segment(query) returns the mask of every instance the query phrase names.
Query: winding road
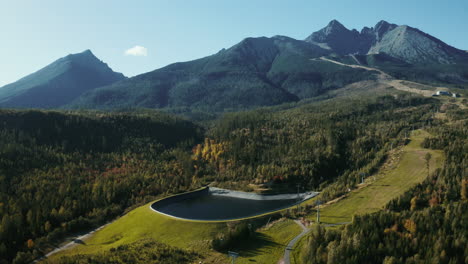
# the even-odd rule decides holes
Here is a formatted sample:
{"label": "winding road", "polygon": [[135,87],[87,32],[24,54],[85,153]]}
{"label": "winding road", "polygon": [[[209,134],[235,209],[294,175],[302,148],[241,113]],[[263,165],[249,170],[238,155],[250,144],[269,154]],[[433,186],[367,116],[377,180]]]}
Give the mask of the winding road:
{"label": "winding road", "polygon": [[301,223],[302,222],[298,220],[294,220],[302,229],[303,230],[299,235],[295,237],[289,242],[284,251],[284,256],[282,260],[280,260],[279,264],[289,264],[290,262],[290,254],[293,249],[294,245],[304,236],[312,229],[309,229]]}
{"label": "winding road", "polygon": [[[284,251],[284,255],[282,259],[277,263],[280,264],[290,264],[290,256],[291,252],[293,249],[295,244],[304,236],[312,230],[312,228],[308,228],[302,224],[303,223],[299,220],[294,220],[294,222],[298,224],[302,229],[303,231],[289,242]],[[335,226],[347,224],[352,223],[350,222],[342,222],[344,223],[326,224],[322,225],[326,227],[331,226]]]}

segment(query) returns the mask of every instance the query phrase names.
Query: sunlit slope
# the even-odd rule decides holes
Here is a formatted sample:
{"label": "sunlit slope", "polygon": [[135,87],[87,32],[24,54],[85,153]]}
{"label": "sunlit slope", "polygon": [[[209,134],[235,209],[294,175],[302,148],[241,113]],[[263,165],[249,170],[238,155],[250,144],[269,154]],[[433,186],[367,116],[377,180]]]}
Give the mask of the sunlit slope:
{"label": "sunlit slope", "polygon": [[[443,163],[443,151],[425,149],[421,147],[422,140],[430,135],[426,131],[420,130],[415,130],[411,136],[411,142],[402,148],[400,160],[393,166],[386,169],[382,169],[375,175],[368,177],[365,182],[365,186],[349,193],[349,195],[335,203],[325,206],[320,213],[320,221],[328,223],[335,223],[351,221],[353,215],[375,212],[381,209],[391,200],[401,195],[415,185],[423,181],[428,175],[426,164],[424,157],[428,151],[432,156],[429,167],[431,173],[436,169],[441,167]],[[311,216],[314,220],[316,215]]]}
{"label": "sunlit slope", "polygon": [[212,223],[197,223],[185,221],[175,220],[157,213],[150,209],[149,205],[145,205],[134,210],[125,215],[96,233],[88,239],[82,245],[78,245],[69,250],[63,251],[51,257],[56,258],[62,255],[85,254],[97,253],[103,251],[146,238],[153,238],[159,242],[186,249],[203,250],[207,250],[211,239],[217,232],[225,228],[226,224]]}

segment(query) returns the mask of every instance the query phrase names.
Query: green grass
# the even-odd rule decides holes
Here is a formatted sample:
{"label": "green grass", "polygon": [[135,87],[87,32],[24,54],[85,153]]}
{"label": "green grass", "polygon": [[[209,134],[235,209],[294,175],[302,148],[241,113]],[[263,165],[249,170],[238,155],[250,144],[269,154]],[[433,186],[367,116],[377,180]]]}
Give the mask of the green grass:
{"label": "green grass", "polygon": [[[442,151],[431,150],[422,148],[421,144],[424,139],[430,135],[424,130],[416,130],[411,136],[411,142],[407,145],[403,147],[400,161],[396,165],[396,167],[385,170],[381,170],[375,175],[371,176],[366,179],[364,187],[350,192],[348,196],[341,200],[333,204],[324,207],[321,211],[321,222],[328,223],[335,223],[351,221],[353,215],[369,213],[380,210],[391,200],[400,196],[406,191],[418,183],[422,182],[428,175],[426,164],[424,157],[428,151],[433,155],[430,161],[430,171],[433,172],[436,168],[440,168],[443,163],[443,155]],[[316,220],[315,213],[308,217]]]}
{"label": "green grass", "polygon": [[282,258],[286,244],[301,232],[301,228],[293,221],[289,219],[282,219],[271,226],[267,228],[257,231],[254,239],[247,241],[240,247],[236,250],[240,253],[240,257],[236,261],[236,263],[277,263],[280,258]]}
{"label": "green grass", "polygon": [[216,233],[226,228],[226,224],[222,223],[201,223],[177,220],[161,215],[151,210],[148,205],[140,207],[130,212],[97,232],[85,241],[83,245],[78,245],[68,250],[62,251],[50,257],[55,258],[65,255],[86,254],[93,254],[109,250],[123,244],[128,244],[146,238],[152,238],[159,242],[185,249],[194,250],[205,253],[209,251],[210,242]]}

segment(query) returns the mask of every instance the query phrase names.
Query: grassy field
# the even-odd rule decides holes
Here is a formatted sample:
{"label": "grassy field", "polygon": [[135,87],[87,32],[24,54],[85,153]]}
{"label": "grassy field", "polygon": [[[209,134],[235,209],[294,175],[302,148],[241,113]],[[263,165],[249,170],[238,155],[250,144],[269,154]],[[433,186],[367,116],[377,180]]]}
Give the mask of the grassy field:
{"label": "grassy field", "polygon": [[[443,155],[442,151],[430,150],[421,147],[422,140],[430,135],[424,130],[415,130],[411,136],[411,142],[401,149],[399,161],[395,164],[379,171],[378,173],[367,178],[363,186],[351,192],[343,199],[337,202],[324,207],[321,211],[320,218],[323,223],[338,223],[351,221],[353,215],[369,213],[377,211],[381,209],[391,200],[401,195],[407,190],[418,183],[422,182],[428,175],[426,164],[424,157],[427,152],[431,152],[430,169],[431,172],[443,165]],[[314,213],[308,217],[314,221],[317,215]]]}
{"label": "grassy field", "polygon": [[[380,210],[391,200],[398,197],[413,186],[423,181],[428,175],[426,164],[424,157],[427,152],[431,153],[432,157],[430,161],[430,173],[442,166],[444,160],[443,151],[425,149],[421,147],[423,139],[431,135],[423,130],[417,130],[412,133],[410,143],[397,152],[399,152],[398,157],[394,163],[380,169],[378,173],[367,178],[364,184],[357,189],[350,192],[346,197],[328,205],[325,205],[320,212],[320,219],[322,223],[333,223],[348,222],[352,220],[353,215],[371,213]],[[294,247],[292,263],[296,263],[295,260],[299,258],[300,249],[305,245],[308,236],[304,236]],[[314,221],[316,220],[316,214],[314,213],[306,217]]]}
{"label": "grassy field", "polygon": [[[58,253],[50,257],[52,259],[65,255],[86,254],[91,254],[109,250],[120,245],[131,243],[146,238],[152,238],[160,242],[177,247],[185,249],[194,250],[200,253],[206,253],[211,251],[209,248],[212,237],[218,232],[227,227],[222,223],[199,223],[177,220],[156,213],[150,209],[149,204],[140,207],[130,212],[104,228],[93,235],[83,243],[72,248]],[[209,254],[214,258],[219,254]]]}
{"label": "grassy field", "polygon": [[302,231],[300,227],[290,219],[283,219],[268,227],[257,231],[256,238],[245,242],[242,247],[235,249],[240,253],[240,257],[235,262],[241,264],[244,263],[277,263],[280,258],[282,258],[286,244]]}

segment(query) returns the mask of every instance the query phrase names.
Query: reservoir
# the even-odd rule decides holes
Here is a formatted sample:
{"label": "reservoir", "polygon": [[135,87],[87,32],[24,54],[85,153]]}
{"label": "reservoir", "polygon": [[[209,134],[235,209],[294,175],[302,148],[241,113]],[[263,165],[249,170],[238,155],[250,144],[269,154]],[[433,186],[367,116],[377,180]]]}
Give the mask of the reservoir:
{"label": "reservoir", "polygon": [[151,209],[159,213],[176,218],[190,220],[217,221],[232,220],[260,215],[293,206],[303,201],[314,197],[317,193],[288,194],[276,195],[263,195],[251,193],[241,192],[210,187],[205,189],[189,193],[169,197],[151,204]]}

